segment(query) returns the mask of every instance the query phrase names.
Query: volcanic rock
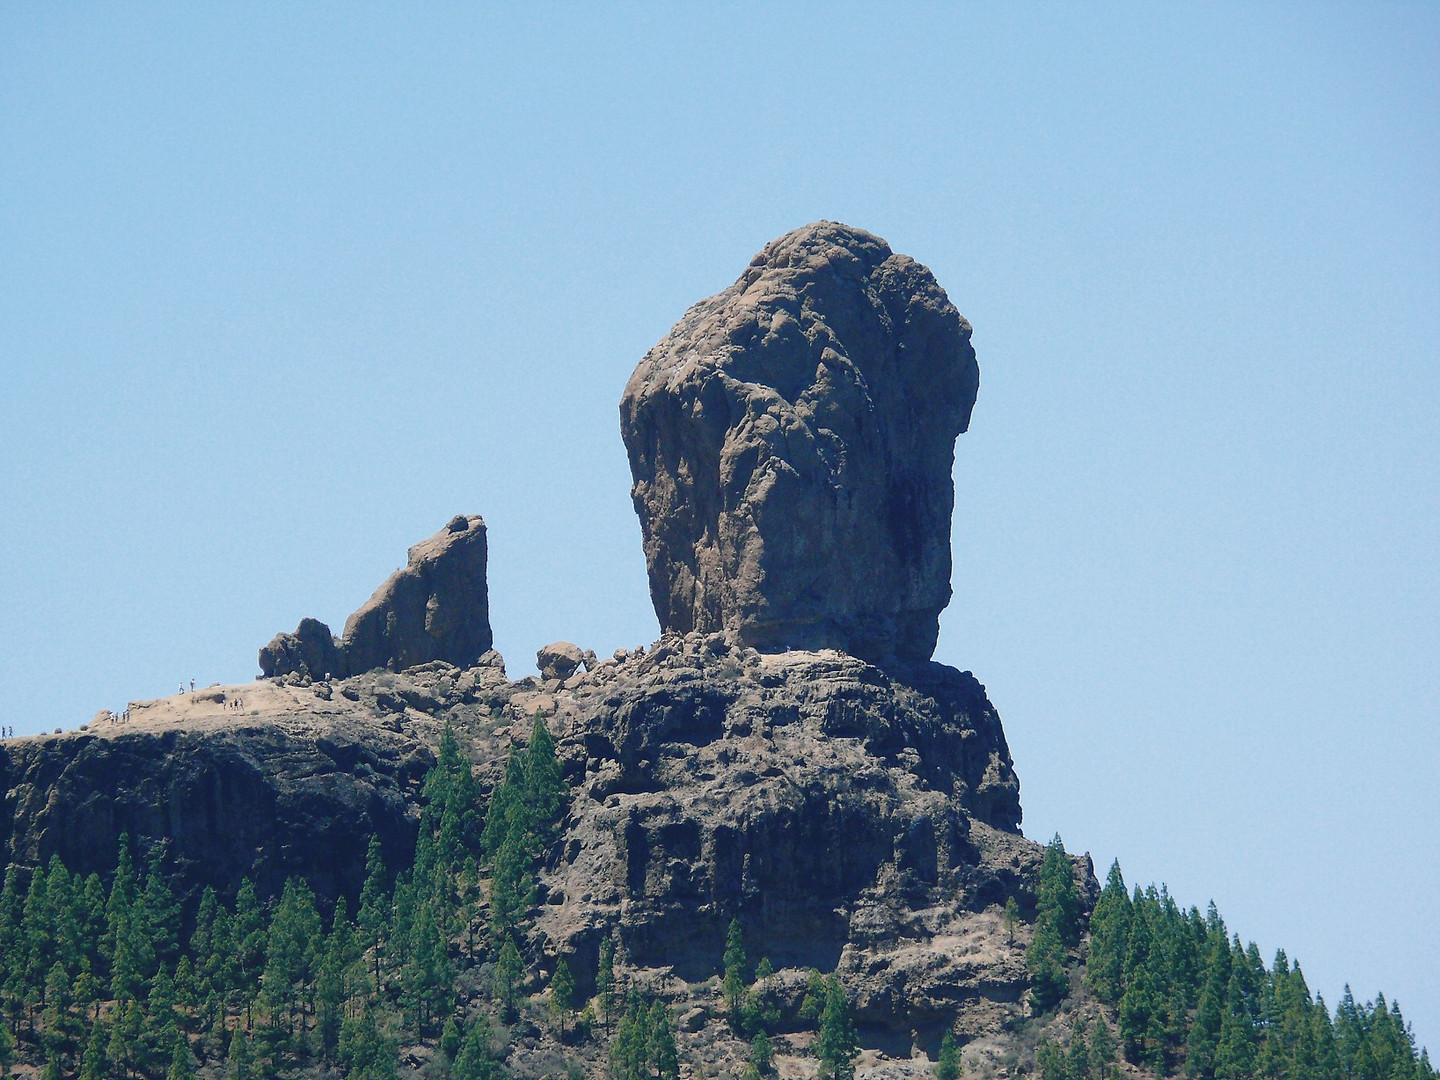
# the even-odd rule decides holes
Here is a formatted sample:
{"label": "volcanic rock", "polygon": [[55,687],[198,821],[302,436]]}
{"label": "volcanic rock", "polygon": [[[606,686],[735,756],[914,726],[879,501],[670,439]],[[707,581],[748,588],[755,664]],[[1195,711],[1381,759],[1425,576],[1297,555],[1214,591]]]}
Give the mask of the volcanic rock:
{"label": "volcanic rock", "polygon": [[568,679],[582,663],[585,658],[585,652],[570,642],[558,641],[542,647],[537,652],[537,667],[543,679]]}
{"label": "volcanic rock", "polygon": [[664,631],[721,632],[762,650],[836,648],[877,663],[930,659],[936,641],[939,614],[951,597],[950,523],[954,505],[952,473],[955,438],[968,427],[979,378],[968,325],[926,268],[869,233],[830,221],[794,230],[766,246],[733,286],[695,305],[639,363],[621,398],[621,427],[633,477],[632,496],[641,524],[653,603]]}
{"label": "volcanic rock", "polygon": [[399,670],[438,659],[462,667],[475,663],[493,644],[488,608],[486,524],[479,515],[457,515],[440,532],[409,549],[407,566],[393,574],[376,591],[369,601],[347,619],[342,644],[350,670],[358,672],[386,666]]}
{"label": "volcanic rock", "polygon": [[346,675],[347,667],[340,645],[326,624],[315,619],[307,617],[302,619],[294,633],[280,633],[259,651],[259,663],[264,677],[275,677],[291,674],[307,674],[315,678]]}
{"label": "volcanic rock", "polygon": [[390,576],[346,622],[343,638],[336,642],[327,625],[312,618],[303,618],[294,634],[280,633],[260,650],[259,661],[263,677],[305,674],[317,679],[384,668],[398,671],[437,660],[460,667],[477,664],[493,645],[488,606],[486,525],[479,515],[457,515],[439,532],[408,550],[408,565]]}

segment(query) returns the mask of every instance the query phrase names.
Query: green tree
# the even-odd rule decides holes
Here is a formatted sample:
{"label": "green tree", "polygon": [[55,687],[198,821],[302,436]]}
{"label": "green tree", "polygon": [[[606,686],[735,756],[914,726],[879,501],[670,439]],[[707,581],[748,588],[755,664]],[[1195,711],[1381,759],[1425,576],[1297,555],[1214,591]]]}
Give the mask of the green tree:
{"label": "green tree", "polygon": [[1019,907],[1014,896],[1008,896],[1005,902],[1002,919],[1007,936],[1007,943],[1013,944],[1015,931],[1021,920]]}
{"label": "green tree", "polygon": [[750,1064],[758,1075],[767,1075],[774,1068],[774,1053],[770,1039],[763,1031],[754,1036],[751,1045]]}
{"label": "green tree", "polygon": [[366,947],[373,953],[373,977],[378,989],[381,981],[381,958],[384,941],[389,929],[390,902],[386,871],[383,860],[380,839],[372,834],[368,843],[366,862],[366,876],[361,892],[357,919]]}
{"label": "green tree", "polygon": [[[78,1080],[106,1080],[106,1049],[109,1033],[105,1023],[97,1020],[92,1026],[81,1061]],[[0,1067],[0,1076],[4,1075],[3,1067]]]}
{"label": "green tree", "polygon": [[226,1063],[226,1072],[227,1080],[257,1080],[248,1035],[242,1026],[237,1024],[229,1044]]}
{"label": "green tree", "polygon": [[648,1019],[649,1051],[650,1063],[657,1080],[678,1080],[679,1070],[679,1056],[672,1022],[668,1011],[662,1003],[657,1000],[651,1003]]}
{"label": "green tree", "polygon": [[398,1044],[381,1031],[374,1009],[366,1008],[358,1018],[347,1019],[342,1028],[339,1049],[339,1058],[345,1065],[348,1078],[355,1080],[395,1080],[398,1073]]}
{"label": "green tree", "polygon": [[826,979],[825,1002],[820,1021],[816,1049],[822,1080],[854,1080],[854,1062],[858,1052],[857,1039],[844,989],[836,977],[832,975]]}
{"label": "green tree", "polygon": [[1091,1029],[1088,1046],[1088,1062],[1089,1074],[1097,1080],[1108,1080],[1115,1066],[1117,1055],[1117,1044],[1104,1018],[1096,1019]]}
{"label": "green tree", "polygon": [[1086,965],[1086,979],[1100,1000],[1116,1005],[1124,991],[1124,970],[1132,908],[1130,898],[1117,860],[1112,863],[1105,886],[1092,913],[1090,924],[1090,942]]}
{"label": "green tree", "polygon": [[743,944],[743,928],[738,918],[732,918],[727,931],[726,942],[723,958],[723,987],[726,1005],[733,1022],[737,1021],[748,981],[746,973],[748,963]]}
{"label": "green tree", "polygon": [[453,1065],[452,1074],[453,1080],[495,1080],[500,1074],[500,1059],[493,1048],[494,1038],[492,1029],[484,1016],[480,1015],[471,1022],[466,1031]]}
{"label": "green tree", "polygon": [[406,1011],[418,1036],[423,1037],[434,1019],[446,1011],[450,1002],[455,975],[435,914],[433,903],[428,900],[421,904],[414,923],[411,952],[401,973],[402,995]]}
{"label": "green tree", "polygon": [[164,866],[167,842],[159,841],[152,845],[148,857],[143,889],[140,894],[136,918],[150,944],[147,969],[143,973],[147,979],[152,978],[160,966],[173,966],[178,955],[181,908],[173,894]]}
{"label": "green tree", "polygon": [[1080,902],[1070,861],[1058,833],[1046,847],[1039,878],[1036,927],[1026,954],[1027,965],[1032,981],[1032,1005],[1036,1012],[1049,1011],[1069,992],[1069,980],[1066,971],[1067,949],[1078,942]]}
{"label": "green tree", "polygon": [[614,966],[614,945],[612,939],[606,938],[600,944],[596,981],[596,994],[603,1022],[608,1034],[615,1003],[616,984]]}
{"label": "green tree", "polygon": [[1068,948],[1078,944],[1081,930],[1080,921],[1081,903],[1074,877],[1074,871],[1060,836],[1056,834],[1046,847],[1040,871],[1037,895],[1037,922],[1052,922],[1061,941]]}
{"label": "green tree", "polygon": [[187,1040],[184,1035],[177,1032],[174,1039],[169,1067],[166,1076],[166,1080],[195,1080],[196,1074],[196,1062]]}
{"label": "green tree", "polygon": [[936,1064],[936,1080],[959,1080],[961,1073],[961,1052],[955,1040],[953,1033],[947,1030],[942,1037]]}
{"label": "green tree", "polygon": [[520,989],[524,974],[524,964],[512,938],[506,937],[496,962],[494,982],[494,999],[501,1012],[502,1018],[507,1022],[515,1016]]}
{"label": "green tree", "polygon": [[574,1007],[575,982],[567,962],[562,957],[558,962],[550,984],[549,1007],[558,1024],[562,1041],[565,1035],[567,1018]]}

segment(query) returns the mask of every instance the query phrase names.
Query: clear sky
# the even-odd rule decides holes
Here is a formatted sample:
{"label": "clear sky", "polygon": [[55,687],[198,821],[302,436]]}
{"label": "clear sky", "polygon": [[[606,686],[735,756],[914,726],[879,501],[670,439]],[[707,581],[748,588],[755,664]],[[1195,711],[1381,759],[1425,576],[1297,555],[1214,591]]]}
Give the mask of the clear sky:
{"label": "clear sky", "polygon": [[1216,901],[1232,928],[1270,954],[1282,945],[1333,1006],[1342,986],[1398,998],[1422,1043],[1440,1049],[1440,57],[1440,5],[1427,4],[843,5],[525,5],[525,14],[432,5],[141,5],[5,4],[0,23],[0,719],[22,733],[79,725],[98,709],[174,691],[178,683],[249,680],[260,644],[310,614],[339,626],[416,543],[458,512],[482,512],[490,526],[492,622],[513,678],[532,671],[535,648],[559,637],[605,652],[656,638],[617,419],[618,396],[635,362],[695,300],[729,285],[766,240],[819,217],[867,228],[929,265],[973,326],[983,380],[971,430],[956,446],[955,599],[944,617],[938,659],[977,672],[1002,714],[1022,781],[1027,834],[1121,863],[1130,882],[1165,881],[1182,904]]}

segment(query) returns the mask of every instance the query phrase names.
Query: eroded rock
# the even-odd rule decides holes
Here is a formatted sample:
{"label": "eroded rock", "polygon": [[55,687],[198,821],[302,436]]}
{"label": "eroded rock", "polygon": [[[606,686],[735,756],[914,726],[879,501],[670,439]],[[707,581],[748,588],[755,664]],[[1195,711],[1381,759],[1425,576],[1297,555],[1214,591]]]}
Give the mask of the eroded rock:
{"label": "eroded rock", "polygon": [[641,521],[652,599],[664,631],[718,633],[764,650],[837,648],[875,662],[928,659],[934,650],[940,613],[951,597],[950,521],[954,506],[952,471],[955,438],[967,428],[979,378],[968,325],[926,268],[867,232],[822,221],[794,231],[767,245],[733,286],[695,305],[636,367],[621,401],[621,426],[634,481],[631,493]]}
{"label": "eroded rock", "polygon": [[331,675],[342,676],[347,673],[347,665],[340,645],[326,624],[315,619],[307,617],[302,619],[294,633],[280,633],[259,651],[259,660],[262,676],[275,677],[291,674],[307,674],[315,678],[324,678]]}
{"label": "eroded rock", "polygon": [[457,515],[440,532],[409,549],[407,566],[390,576],[346,622],[342,645],[350,671],[360,672],[379,667],[402,669],[437,660],[463,667],[473,665],[493,644],[488,607],[486,526],[480,515]]}
{"label": "eroded rock", "polygon": [[586,653],[571,642],[557,641],[543,647],[537,651],[537,667],[543,679],[568,679],[584,661]]}

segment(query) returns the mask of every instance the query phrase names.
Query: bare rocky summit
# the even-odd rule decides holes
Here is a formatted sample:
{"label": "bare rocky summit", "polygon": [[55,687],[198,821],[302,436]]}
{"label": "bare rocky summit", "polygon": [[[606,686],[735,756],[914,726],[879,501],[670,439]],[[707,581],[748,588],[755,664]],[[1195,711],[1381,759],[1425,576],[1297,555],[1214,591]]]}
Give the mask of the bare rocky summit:
{"label": "bare rocky summit", "polygon": [[938,616],[951,599],[950,523],[955,501],[952,474],[955,440],[968,426],[980,379],[968,326],[928,269],[869,233],[833,222],[818,222],[767,244],[732,287],[694,305],[634,370],[621,401],[621,427],[634,482],[631,493],[641,521],[652,598],[662,629],[679,633],[724,631],[739,642],[765,650],[836,648],[874,662],[930,659],[938,632]]}

